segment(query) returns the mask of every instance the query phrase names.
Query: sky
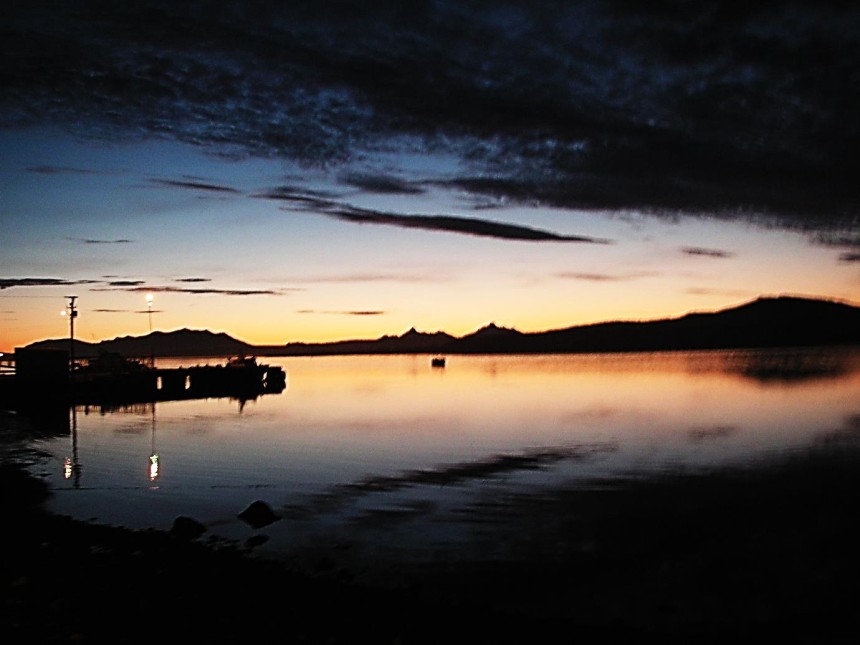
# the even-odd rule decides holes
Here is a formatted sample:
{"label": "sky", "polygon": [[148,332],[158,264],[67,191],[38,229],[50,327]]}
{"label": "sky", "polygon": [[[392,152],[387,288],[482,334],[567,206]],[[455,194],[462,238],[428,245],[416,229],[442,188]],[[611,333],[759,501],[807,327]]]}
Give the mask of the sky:
{"label": "sky", "polygon": [[66,296],[76,294],[75,338],[89,342],[185,328],[224,332],[249,343],[321,342],[402,334],[411,328],[462,336],[490,323],[532,332],[611,320],[647,320],[735,306],[762,296],[799,295],[860,304],[860,183],[855,164],[860,136],[860,12],[852,2],[709,2],[596,0],[585,2],[412,1],[408,2],[186,2],[142,0],[132,3],[79,0],[72,2],[14,2],[5,9],[0,35],[0,352],[69,333]]}

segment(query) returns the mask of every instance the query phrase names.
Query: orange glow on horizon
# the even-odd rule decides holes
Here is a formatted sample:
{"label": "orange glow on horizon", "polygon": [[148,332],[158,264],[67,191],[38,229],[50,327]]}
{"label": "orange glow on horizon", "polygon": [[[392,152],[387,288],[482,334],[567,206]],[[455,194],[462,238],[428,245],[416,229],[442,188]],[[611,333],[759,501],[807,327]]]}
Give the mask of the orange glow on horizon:
{"label": "orange glow on horizon", "polygon": [[[225,299],[165,295],[157,313],[126,302],[112,303],[108,298],[127,298],[127,294],[86,294],[78,301],[79,314],[75,323],[75,339],[82,342],[95,343],[125,336],[145,336],[150,332],[149,316],[154,333],[189,329],[225,333],[238,340],[254,345],[280,345],[297,342],[320,343],[350,340],[371,340],[384,336],[400,336],[412,328],[424,333],[444,332],[456,337],[468,335],[491,323],[529,333],[613,321],[643,321],[677,317],[693,312],[715,311],[749,302],[759,296],[715,297],[668,293],[656,299],[648,290],[621,298],[579,288],[566,299],[559,299],[556,292],[536,293],[520,306],[511,305],[495,294],[470,302],[466,296],[452,297],[442,306],[424,305],[383,308],[376,312],[325,309],[321,310],[285,309],[283,301],[273,298],[242,302],[240,306],[225,306]],[[3,321],[0,351],[8,352],[41,340],[69,338],[68,318],[58,316],[56,306],[66,298],[59,296],[27,301],[31,308],[14,319]],[[854,304],[858,299],[842,298],[843,303]]]}

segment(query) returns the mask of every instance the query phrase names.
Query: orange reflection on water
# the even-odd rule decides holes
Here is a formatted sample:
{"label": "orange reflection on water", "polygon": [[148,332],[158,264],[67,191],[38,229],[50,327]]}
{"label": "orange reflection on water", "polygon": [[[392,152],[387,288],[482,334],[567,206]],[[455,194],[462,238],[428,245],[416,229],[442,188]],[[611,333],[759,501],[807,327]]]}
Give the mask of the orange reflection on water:
{"label": "orange reflection on water", "polygon": [[[279,359],[290,369],[292,386],[289,396],[272,401],[290,420],[291,438],[304,434],[309,443],[365,444],[371,440],[375,448],[404,453],[415,451],[458,452],[472,445],[486,449],[512,449],[526,446],[636,439],[687,441],[691,435],[712,440],[730,435],[733,428],[756,444],[777,434],[783,439],[821,424],[836,423],[858,386],[857,353],[821,355],[803,350],[747,351],[679,352],[647,354],[510,356],[471,356],[449,355],[445,369],[432,369],[429,356],[325,357]],[[790,420],[775,425],[774,418]]]}

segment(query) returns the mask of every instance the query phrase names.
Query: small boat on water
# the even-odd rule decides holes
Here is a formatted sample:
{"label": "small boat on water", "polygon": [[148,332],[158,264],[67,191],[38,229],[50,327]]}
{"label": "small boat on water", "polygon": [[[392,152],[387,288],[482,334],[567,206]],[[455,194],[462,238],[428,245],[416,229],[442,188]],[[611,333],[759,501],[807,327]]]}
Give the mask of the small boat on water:
{"label": "small boat on water", "polygon": [[445,357],[441,356],[436,356],[431,359],[431,367],[444,367],[446,363]]}

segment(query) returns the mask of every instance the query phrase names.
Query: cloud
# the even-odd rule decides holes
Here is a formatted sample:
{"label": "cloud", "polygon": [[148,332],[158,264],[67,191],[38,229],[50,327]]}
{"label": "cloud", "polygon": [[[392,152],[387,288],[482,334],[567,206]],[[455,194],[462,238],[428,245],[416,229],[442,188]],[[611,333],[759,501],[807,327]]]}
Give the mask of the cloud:
{"label": "cloud", "polygon": [[240,191],[228,186],[218,185],[199,181],[185,180],[175,180],[154,178],[149,181],[160,185],[170,187],[221,193],[240,194]]}
{"label": "cloud", "polygon": [[716,258],[729,258],[734,256],[734,253],[718,249],[714,249],[701,247],[683,247],[679,250],[685,254],[695,256],[702,256]]}
{"label": "cloud", "polygon": [[46,287],[81,285],[97,283],[99,281],[91,280],[68,280],[57,278],[35,278],[30,277],[26,278],[0,278],[0,290],[15,287],[39,287],[48,286]]}
{"label": "cloud", "polygon": [[298,289],[280,289],[276,290],[268,289],[262,290],[199,288],[164,286],[130,286],[128,287],[95,288],[91,291],[112,291],[119,290],[135,292],[162,293],[181,293],[199,295],[210,295],[249,296],[262,295],[279,296],[285,295],[289,291],[294,291]]}
{"label": "cloud", "polygon": [[609,240],[584,236],[563,235],[519,225],[472,218],[446,215],[403,215],[353,207],[340,207],[324,214],[337,219],[353,223],[386,225],[425,230],[456,233],[468,235],[508,240],[540,242],[568,242],[608,244]]}
{"label": "cloud", "polygon": [[564,271],[553,274],[556,278],[598,282],[605,282],[626,281],[638,279],[645,277],[653,277],[658,274],[651,272],[640,272],[624,274],[612,274],[588,272],[580,272]]}
{"label": "cloud", "polygon": [[289,184],[284,184],[256,194],[255,197],[269,199],[291,201],[312,204],[330,205],[337,202],[331,201],[337,199],[339,194],[329,191],[320,191]]}
{"label": "cloud", "polygon": [[845,252],[840,254],[839,261],[845,263],[849,263],[860,262],[860,252]]}
{"label": "cloud", "polygon": [[108,308],[99,308],[91,310],[96,313],[122,313],[143,314],[164,313],[163,310],[148,309],[144,310],[113,309],[112,309]]}
{"label": "cloud", "polygon": [[283,210],[306,212],[325,215],[339,220],[360,224],[373,224],[460,234],[508,240],[547,242],[570,242],[604,244],[610,244],[612,240],[583,236],[564,235],[509,223],[502,223],[489,220],[448,215],[422,215],[400,214],[356,207],[342,202],[335,198],[308,191],[304,191],[291,186],[282,186],[258,194],[257,197],[286,201],[295,204]]}
{"label": "cloud", "polygon": [[685,293],[692,295],[698,295],[727,297],[747,297],[754,294],[750,292],[742,290],[724,289],[701,287],[692,287],[685,290]]}
{"label": "cloud", "polygon": [[[208,11],[198,3],[139,2],[111,4],[82,0],[71,4],[16,3],[4,16],[4,55],[0,62],[4,91],[0,100],[0,127],[54,125],[102,139],[163,138],[187,142],[223,156],[282,158],[323,167],[348,163],[373,168],[376,153],[435,153],[456,160],[459,176],[437,178],[475,198],[475,204],[509,203],[752,220],[805,231],[856,229],[860,223],[860,185],[850,170],[860,138],[860,96],[849,83],[860,71],[860,7],[836,0],[732,4],[709,0],[693,3],[635,3],[601,0],[579,3],[489,3],[479,0],[402,3],[386,0],[363,5],[359,13],[351,3],[328,3],[325,11],[310,11],[301,3],[225,2]],[[361,190],[409,194],[417,183],[392,181],[363,170],[348,181]],[[172,186],[230,193],[230,187],[180,180]]]}
{"label": "cloud", "polygon": [[132,240],[126,239],[103,240],[103,239],[80,238],[70,237],[65,237],[66,240],[71,241],[78,242],[86,244],[123,244],[132,243]]}
{"label": "cloud", "polygon": [[310,283],[356,283],[379,282],[391,282],[412,283],[435,282],[447,279],[441,276],[435,271],[431,274],[375,273],[354,273],[289,277],[289,282]]}
{"label": "cloud", "polygon": [[284,210],[300,210],[304,212],[313,212],[351,223],[384,225],[423,230],[454,233],[507,240],[539,242],[570,242],[604,244],[610,244],[610,240],[585,236],[564,235],[514,224],[497,222],[481,219],[447,215],[409,215],[392,213],[340,204],[334,201],[318,199],[299,195],[295,197],[279,197],[288,201],[297,201],[303,206]]}
{"label": "cloud", "polygon": [[26,168],[26,171],[31,173],[48,175],[59,174],[79,174],[88,175],[99,174],[94,171],[86,169],[64,166],[40,165],[38,166],[31,166]]}
{"label": "cloud", "polygon": [[556,277],[567,279],[601,282],[606,281],[617,281],[623,279],[618,276],[607,274],[576,272],[560,272],[555,274]]}
{"label": "cloud", "polygon": [[860,233],[854,232],[845,232],[819,231],[813,237],[813,241],[824,246],[852,248],[860,250]]}
{"label": "cloud", "polygon": [[426,192],[423,188],[407,181],[388,175],[351,172],[344,175],[340,178],[341,183],[357,188],[365,192],[380,194],[392,194],[415,195]]}
{"label": "cloud", "polygon": [[356,316],[374,316],[385,315],[387,312],[379,310],[326,310],[302,309],[304,310],[297,310],[297,313],[302,314],[318,314],[333,315]]}
{"label": "cloud", "polygon": [[207,278],[197,277],[189,277],[185,278],[179,278],[175,279],[176,282],[185,283],[198,283],[211,282],[211,279]]}
{"label": "cloud", "polygon": [[141,280],[115,280],[113,281],[109,281],[107,285],[114,287],[134,287],[139,286],[145,284],[145,282]]}

